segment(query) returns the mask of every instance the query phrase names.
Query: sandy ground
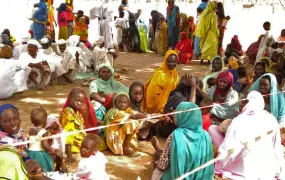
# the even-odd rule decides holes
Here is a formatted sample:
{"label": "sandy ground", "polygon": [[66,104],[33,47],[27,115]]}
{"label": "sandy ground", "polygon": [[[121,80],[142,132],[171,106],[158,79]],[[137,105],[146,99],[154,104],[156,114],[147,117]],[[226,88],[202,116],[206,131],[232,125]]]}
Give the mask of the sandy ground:
{"label": "sandy ground", "polygon": [[[30,121],[30,113],[33,108],[41,106],[47,110],[49,114],[54,114],[58,116],[69,92],[74,87],[81,86],[82,81],[79,81],[71,85],[65,85],[49,86],[46,91],[28,90],[21,94],[17,94],[5,101],[0,101],[0,104],[9,103],[13,104],[19,108],[22,123],[21,125],[26,133],[28,129],[32,125]],[[107,171],[111,179],[123,179],[128,180],[139,179],[146,180],[150,179],[152,171],[152,155],[154,150],[149,142],[140,142],[138,149],[140,156],[138,157],[131,158],[124,156],[115,156],[109,151],[104,152],[110,162],[107,165]],[[122,82],[129,86],[134,81],[146,82],[152,73],[162,62],[164,58],[159,57],[154,54],[144,54],[120,53],[115,62],[115,69],[119,70],[124,69],[125,74],[121,74]],[[177,69],[180,75],[182,75],[190,71],[201,78],[205,73],[208,67],[205,65],[200,65],[200,61],[193,61],[188,65],[178,65]],[[77,163],[68,166],[71,171],[76,167]],[[83,87],[87,93],[88,91],[88,87]],[[165,140],[160,140],[163,144]]]}

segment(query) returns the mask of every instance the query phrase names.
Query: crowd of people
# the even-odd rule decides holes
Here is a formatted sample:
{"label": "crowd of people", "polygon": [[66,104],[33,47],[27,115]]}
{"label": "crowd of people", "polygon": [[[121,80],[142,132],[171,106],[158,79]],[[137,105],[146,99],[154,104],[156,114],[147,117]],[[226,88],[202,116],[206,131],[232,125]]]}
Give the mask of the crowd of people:
{"label": "crowd of people", "polygon": [[[198,19],[196,23],[192,17],[180,12],[173,0],[169,0],[165,18],[159,11],[151,11],[152,20],[149,29],[140,18],[141,10],[136,13],[129,12],[127,0],[123,0],[119,8],[119,17],[115,19],[116,31],[112,27],[113,16],[107,1],[90,10],[90,19],[80,10],[73,14],[72,0],[68,0],[57,8],[58,14],[57,24],[53,14],[52,0],[42,0],[34,6],[30,33],[21,39],[22,44],[17,45],[9,30],[5,29],[1,35],[0,55],[1,59],[0,99],[9,98],[15,93],[32,88],[43,90],[51,83],[72,83],[76,78],[76,73],[97,72],[98,78],[90,83],[88,94],[78,86],[71,90],[58,117],[49,115],[43,107],[33,109],[30,114],[31,127],[26,134],[22,130],[19,110],[12,104],[0,105],[0,176],[9,179],[50,179],[47,173],[68,172],[67,164],[73,163],[75,154],[80,154],[81,159],[75,172],[70,175],[74,179],[109,179],[104,166],[109,162],[102,152],[109,149],[114,155],[135,157],[141,155],[135,150],[139,141],[151,141],[154,148],[152,180],[175,179],[217,157],[224,156],[216,162],[192,174],[185,179],[250,179],[285,179],[285,162],[284,155],[285,135],[285,99],[284,95],[285,63],[284,45],[285,41],[285,30],[281,31],[280,37],[275,41],[270,33],[271,25],[269,21],[262,24],[265,32],[244,52],[236,34],[223,52],[223,37],[230,17],[224,15],[224,8],[221,2],[203,0],[197,9]],[[133,52],[151,52],[150,49],[165,58],[160,67],[156,69],[146,82],[134,82],[128,87],[116,80],[113,60],[117,57],[116,50],[127,50]],[[180,78],[175,66],[179,63],[188,64],[194,56],[209,61],[209,68],[203,78],[187,73]],[[88,23],[98,17],[99,36],[94,44],[88,43]],[[55,44],[54,24],[59,26],[58,39]],[[165,147],[161,147],[157,137],[166,138]],[[8,145],[30,140],[30,141],[14,147]],[[99,126],[99,130],[84,131]],[[249,69],[253,64],[253,72]],[[66,153],[66,161],[62,160]],[[56,174],[62,176],[67,174]]]}

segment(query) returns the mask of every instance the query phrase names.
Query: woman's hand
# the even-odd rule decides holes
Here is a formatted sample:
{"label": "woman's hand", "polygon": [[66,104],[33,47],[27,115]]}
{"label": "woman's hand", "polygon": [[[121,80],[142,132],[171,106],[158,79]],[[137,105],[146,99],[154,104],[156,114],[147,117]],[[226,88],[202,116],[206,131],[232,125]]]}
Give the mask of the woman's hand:
{"label": "woman's hand", "polygon": [[28,175],[29,176],[33,176],[40,175],[41,173],[41,168],[39,164],[33,160],[28,160],[26,161],[25,162],[26,167]]}
{"label": "woman's hand", "polygon": [[65,163],[70,164],[74,163],[75,161],[75,159],[71,156],[69,156],[69,158],[68,156],[65,162]]}
{"label": "woman's hand", "polygon": [[247,77],[247,83],[250,85],[252,85],[254,81],[254,75],[255,75],[253,71],[252,73],[250,73]]}

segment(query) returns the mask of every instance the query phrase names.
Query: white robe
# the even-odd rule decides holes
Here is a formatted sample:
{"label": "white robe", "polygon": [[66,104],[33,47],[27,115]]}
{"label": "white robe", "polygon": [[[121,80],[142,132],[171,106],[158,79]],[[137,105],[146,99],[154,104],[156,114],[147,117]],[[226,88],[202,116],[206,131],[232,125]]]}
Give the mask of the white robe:
{"label": "white robe", "polygon": [[[19,58],[19,61],[23,61],[20,63],[23,63],[25,67],[26,65],[28,68],[28,64],[32,63],[36,64],[34,63],[39,63],[45,61],[49,62],[48,61],[45,55],[44,55],[40,52],[37,53],[37,57],[36,58],[32,58],[27,52],[25,52],[21,54]],[[31,71],[33,71],[37,72],[38,76],[37,81],[39,84],[41,81],[41,74],[39,70],[35,68],[31,68]],[[30,81],[28,81],[28,87],[35,87],[35,85]],[[50,75],[49,75],[45,83],[45,85],[48,85],[50,81]]]}
{"label": "white robe", "polygon": [[28,89],[27,84],[28,77],[30,73],[31,69],[31,68],[27,66],[23,63],[17,60],[11,59],[0,59],[0,99],[6,99],[10,97],[15,93],[22,92]]}
{"label": "white robe", "polygon": [[27,44],[21,44],[19,45],[15,47],[14,46],[13,53],[13,59],[17,60],[18,59],[19,59],[21,53],[25,52],[29,52],[27,50]]}
{"label": "white robe", "polygon": [[100,18],[99,24],[100,28],[99,27],[100,36],[104,36],[105,48],[110,49],[114,48],[115,46],[115,42],[114,42],[112,34],[114,35],[113,31],[112,33],[113,25],[113,12],[109,7],[108,3],[102,3],[102,5],[101,6],[97,6],[90,10],[90,19],[96,19]]}
{"label": "white robe", "polygon": [[[227,155],[229,150],[234,149],[233,153],[215,163],[215,172],[223,174],[223,178],[228,178],[238,180],[273,180],[276,176],[280,179],[285,179],[284,170],[285,164],[283,150],[281,143],[281,139],[279,125],[275,117],[264,109],[265,105],[262,95],[258,91],[253,91],[248,94],[247,99],[249,101],[243,109],[242,113],[234,119],[228,128],[225,138],[219,149],[219,155]],[[255,138],[259,136],[262,138],[255,142]],[[270,130],[273,133],[267,134]],[[244,143],[247,143],[246,148]]]}
{"label": "white robe", "polygon": [[92,58],[94,62],[94,65],[95,71],[99,71],[99,66],[104,63],[111,64],[109,65],[113,66],[113,56],[110,54],[108,54],[108,49],[104,48],[105,47],[101,48],[98,46],[96,46],[93,50],[92,54]]}

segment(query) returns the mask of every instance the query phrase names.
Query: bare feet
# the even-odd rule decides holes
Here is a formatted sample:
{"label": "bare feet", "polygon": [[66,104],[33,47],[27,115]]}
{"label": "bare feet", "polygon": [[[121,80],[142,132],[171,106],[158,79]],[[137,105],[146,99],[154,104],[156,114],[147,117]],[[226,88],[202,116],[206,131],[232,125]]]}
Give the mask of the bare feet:
{"label": "bare feet", "polygon": [[156,136],[153,136],[151,140],[151,143],[155,150],[158,151],[163,149],[161,148],[158,140]]}

